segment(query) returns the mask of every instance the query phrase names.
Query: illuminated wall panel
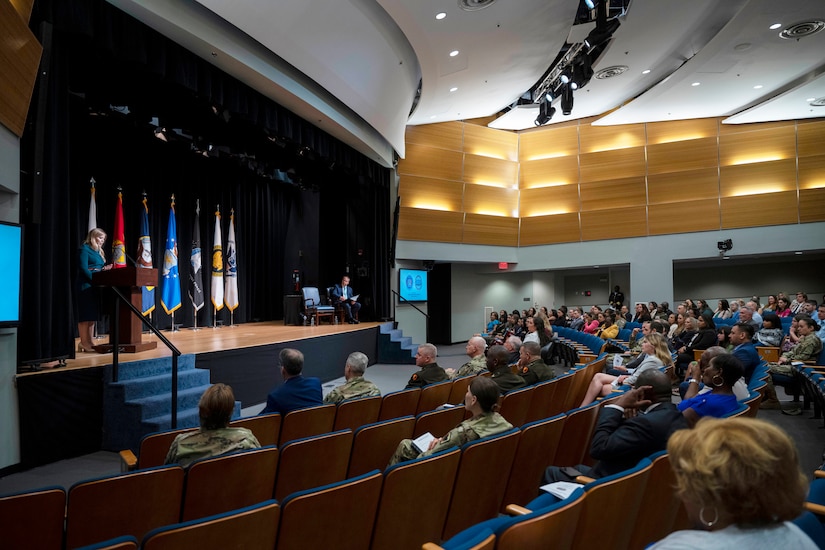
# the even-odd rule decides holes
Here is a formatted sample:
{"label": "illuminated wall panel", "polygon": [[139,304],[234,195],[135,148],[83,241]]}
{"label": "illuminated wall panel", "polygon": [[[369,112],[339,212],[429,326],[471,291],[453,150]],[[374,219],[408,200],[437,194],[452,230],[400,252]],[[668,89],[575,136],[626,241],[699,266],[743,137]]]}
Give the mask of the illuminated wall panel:
{"label": "illuminated wall panel", "polygon": [[825,141],[825,121],[799,121],[797,124],[797,144],[799,157],[816,156],[823,154],[823,141]]}
{"label": "illuminated wall panel", "polygon": [[786,124],[782,126],[727,134],[720,132],[719,145],[719,162],[720,166],[738,165],[796,158],[796,134],[794,124]]}
{"label": "illuminated wall panel", "polygon": [[796,190],[796,159],[788,159],[779,161],[730,166],[722,166],[720,170],[720,193],[722,197],[742,196]]}
{"label": "illuminated wall panel", "polygon": [[525,246],[571,242],[577,242],[581,239],[578,213],[573,213],[526,218],[521,219],[520,240],[520,246]]}
{"label": "illuminated wall panel", "polygon": [[521,162],[527,161],[576,155],[579,149],[578,140],[578,126],[572,125],[566,127],[548,128],[543,128],[524,132],[519,135],[519,158]]}
{"label": "illuminated wall panel", "polygon": [[553,215],[578,212],[580,204],[578,184],[524,190],[520,191],[519,212],[522,218]]}
{"label": "illuminated wall panel", "polygon": [[582,183],[580,188],[582,211],[599,210],[638,206],[646,203],[646,186],[644,177],[634,177],[621,179]]}
{"label": "illuminated wall panel", "polygon": [[464,131],[464,151],[469,154],[494,158],[512,161],[518,161],[518,134],[466,123]]}
{"label": "illuminated wall panel", "polygon": [[693,200],[648,206],[648,230],[650,235],[657,235],[701,231],[716,230],[720,228],[720,211],[718,198],[713,199]]}
{"label": "illuminated wall panel", "polygon": [[[825,154],[820,154],[819,156],[815,156],[803,157],[798,160],[798,176],[800,189],[812,189],[825,188]],[[820,152],[824,153],[823,146],[821,141],[820,146]]]}
{"label": "illuminated wall panel", "polygon": [[463,171],[463,152],[451,151],[419,145],[411,145],[406,147],[407,157],[399,161],[398,168],[399,174],[406,174],[430,178],[462,181]]}
{"label": "illuminated wall panel", "polygon": [[581,212],[582,241],[587,241],[642,236],[647,234],[646,206],[636,206],[638,207],[586,212]]}
{"label": "illuminated wall panel", "polygon": [[723,229],[760,226],[768,224],[772,225],[797,223],[798,217],[797,196],[795,191],[723,198],[721,200],[721,209],[722,225]]}
{"label": "illuminated wall panel", "polygon": [[645,129],[643,124],[635,124],[633,125],[601,126],[595,126],[581,125],[579,131],[580,149],[581,153],[589,153],[645,146]]}
{"label": "illuminated wall panel", "polygon": [[704,168],[716,168],[718,164],[718,152],[717,139],[715,136],[687,141],[671,142],[647,146],[648,175],[657,174],[689,171]]}
{"label": "illuminated wall panel", "polygon": [[430,147],[459,151],[463,151],[463,140],[464,124],[457,122],[448,122],[437,124],[427,125],[407,126],[405,135],[405,139],[407,146],[407,157],[409,157],[409,145],[422,145]]}
{"label": "illuminated wall panel", "polygon": [[804,189],[799,191],[799,204],[800,222],[814,222],[825,221],[825,188],[818,188],[814,189]]}
{"label": "illuminated wall panel", "polygon": [[480,244],[518,247],[519,227],[519,218],[508,218],[467,213],[464,221],[463,242],[467,244]]}
{"label": "illuminated wall panel", "polygon": [[518,170],[519,166],[517,162],[467,154],[464,155],[464,182],[500,187],[517,188],[518,184]]}
{"label": "illuminated wall panel", "polygon": [[513,217],[518,218],[519,195],[518,190],[470,184],[464,186],[463,212],[490,216]]}
{"label": "illuminated wall panel", "polygon": [[444,180],[439,180],[406,175],[401,175],[399,185],[399,193],[402,205],[406,207],[458,212],[462,210],[464,183]]}
{"label": "illuminated wall panel", "polygon": [[639,176],[644,176],[646,172],[644,147],[633,148],[584,154],[580,154],[580,169],[582,182],[598,181]]}
{"label": "illuminated wall panel", "polygon": [[520,188],[527,189],[578,183],[579,179],[578,155],[530,161],[525,161],[520,164],[519,183]]}
{"label": "illuminated wall panel", "polygon": [[675,142],[690,141],[711,137],[715,139],[718,133],[718,128],[719,124],[716,118],[706,119],[686,120],[650,123],[646,124],[646,133],[648,146],[652,145]]}
{"label": "illuminated wall panel", "polygon": [[719,192],[719,179],[718,170],[716,166],[704,169],[661,174],[648,176],[648,204],[655,204],[671,203],[699,199],[710,199],[717,200]]}
{"label": "illuminated wall panel", "polygon": [[403,207],[400,209],[398,239],[406,240],[461,243],[462,238],[462,229],[464,214],[460,212],[446,212]]}

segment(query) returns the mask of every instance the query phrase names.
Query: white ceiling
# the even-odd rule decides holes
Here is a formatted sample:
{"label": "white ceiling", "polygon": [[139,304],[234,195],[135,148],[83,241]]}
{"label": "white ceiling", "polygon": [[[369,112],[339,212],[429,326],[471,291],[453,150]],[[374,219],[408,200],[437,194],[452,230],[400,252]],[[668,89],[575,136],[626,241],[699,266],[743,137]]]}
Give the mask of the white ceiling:
{"label": "white ceiling", "polygon": [[[581,40],[589,28],[572,27],[579,0],[500,0],[478,11],[462,11],[455,0],[108,0],[114,4],[384,165],[392,164],[393,150],[403,157],[405,125],[484,117],[501,113],[538,82],[566,40]],[[594,116],[598,125],[725,116],[726,124],[825,117],[825,107],[811,107],[809,98],[825,98],[825,31],[794,41],[779,38],[781,29],[804,20],[825,20],[825,3],[821,0],[632,0],[608,49],[593,67],[595,71],[620,64],[629,67],[623,74],[604,80],[594,79],[576,94],[572,114],[564,117],[559,109],[550,124]],[[497,118],[489,126],[517,131],[533,127],[538,108],[524,105]],[[420,96],[414,111],[410,113],[420,80]]]}

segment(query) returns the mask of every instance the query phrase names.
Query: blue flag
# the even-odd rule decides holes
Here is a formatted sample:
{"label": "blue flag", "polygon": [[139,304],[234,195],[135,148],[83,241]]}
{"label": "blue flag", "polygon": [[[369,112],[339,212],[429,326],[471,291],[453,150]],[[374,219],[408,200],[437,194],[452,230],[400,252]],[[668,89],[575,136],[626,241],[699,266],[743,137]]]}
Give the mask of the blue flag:
{"label": "blue flag", "polygon": [[179,276],[177,244],[176,239],[176,223],[174,205],[174,195],[171,206],[162,272],[162,279],[163,283],[161,303],[166,313],[170,315],[182,305],[181,290]]}
{"label": "blue flag", "polygon": [[[138,268],[153,268],[153,263],[151,241],[149,231],[148,208],[147,199],[144,193],[144,197],[142,202],[143,206],[141,217],[141,224],[139,241],[138,245],[137,264]],[[141,311],[144,316],[150,314],[155,308],[155,299],[154,286],[142,287],[142,306]]]}

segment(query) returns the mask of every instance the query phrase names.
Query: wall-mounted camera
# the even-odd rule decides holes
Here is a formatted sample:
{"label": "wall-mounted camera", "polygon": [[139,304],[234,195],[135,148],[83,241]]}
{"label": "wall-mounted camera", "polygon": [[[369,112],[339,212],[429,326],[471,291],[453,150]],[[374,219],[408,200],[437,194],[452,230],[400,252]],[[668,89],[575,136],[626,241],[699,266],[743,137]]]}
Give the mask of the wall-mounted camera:
{"label": "wall-mounted camera", "polygon": [[719,251],[719,256],[725,257],[728,251],[730,251],[733,247],[731,238],[726,240],[717,242],[717,247]]}

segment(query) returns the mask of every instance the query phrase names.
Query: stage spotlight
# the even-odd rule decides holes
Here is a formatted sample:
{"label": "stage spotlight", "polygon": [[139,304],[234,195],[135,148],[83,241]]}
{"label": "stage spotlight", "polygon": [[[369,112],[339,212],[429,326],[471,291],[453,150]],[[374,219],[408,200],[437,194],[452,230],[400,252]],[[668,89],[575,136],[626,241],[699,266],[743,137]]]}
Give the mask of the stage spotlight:
{"label": "stage spotlight", "polygon": [[561,95],[561,100],[560,100],[562,111],[564,115],[569,115],[572,111],[574,100],[573,95],[573,91],[572,87],[569,83],[562,86]]}
{"label": "stage spotlight", "polygon": [[588,9],[594,9],[595,5],[593,0],[584,0],[584,2]]}
{"label": "stage spotlight", "polygon": [[536,126],[541,126],[549,122],[552,118],[556,111],[556,110],[551,104],[551,99],[545,99],[540,103],[539,108],[539,114],[534,122]]}

